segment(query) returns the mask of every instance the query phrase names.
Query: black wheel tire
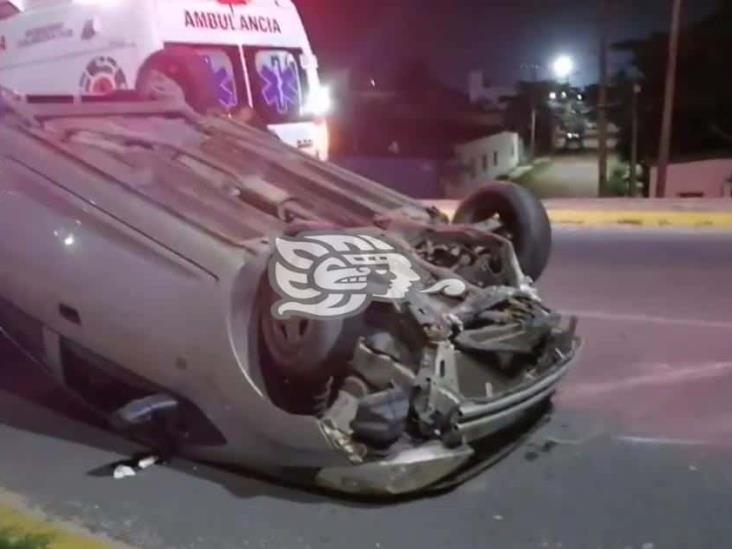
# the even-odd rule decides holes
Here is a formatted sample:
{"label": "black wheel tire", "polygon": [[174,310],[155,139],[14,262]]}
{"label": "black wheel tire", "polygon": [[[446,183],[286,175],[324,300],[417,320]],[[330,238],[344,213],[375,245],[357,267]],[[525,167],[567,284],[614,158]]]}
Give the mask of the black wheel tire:
{"label": "black wheel tire", "polygon": [[142,96],[148,95],[150,77],[153,72],[160,72],[175,82],[181,89],[189,106],[196,111],[203,114],[220,107],[217,95],[214,79],[210,69],[201,56],[191,48],[177,46],[164,49],[153,54],[149,57],[140,69],[137,80],[136,89]]}
{"label": "black wheel tire", "polygon": [[512,183],[490,183],[484,185],[461,203],[456,212],[453,221],[457,224],[474,224],[498,216],[506,229],[514,246],[519,263],[524,273],[537,281],[548,264],[552,246],[552,229],[546,210],[543,205],[534,194],[524,188]]}
{"label": "black wheel tire", "polygon": [[269,284],[265,284],[260,294],[261,304],[258,314],[260,368],[270,397],[275,405],[291,414],[319,416],[330,404],[334,395],[333,387],[346,375],[348,363],[354,355],[361,324],[358,319],[337,319],[324,321],[301,318],[284,321],[277,320],[271,312],[272,304],[277,300]]}
{"label": "black wheel tire", "polygon": [[319,383],[334,377],[340,377],[345,371],[346,366],[353,356],[361,326],[361,319],[338,319],[318,320],[301,317],[296,317],[286,320],[280,320],[274,317],[270,307],[279,299],[267,283],[266,288],[262,293],[264,298],[259,320],[261,340],[269,366],[275,370],[277,374],[298,381]]}

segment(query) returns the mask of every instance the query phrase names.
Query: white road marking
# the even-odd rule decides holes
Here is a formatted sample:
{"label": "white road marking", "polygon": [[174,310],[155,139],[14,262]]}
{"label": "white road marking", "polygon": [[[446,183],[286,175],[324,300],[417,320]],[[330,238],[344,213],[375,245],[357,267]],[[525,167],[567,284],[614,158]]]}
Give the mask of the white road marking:
{"label": "white road marking", "polygon": [[660,227],[654,226],[614,224],[598,225],[587,224],[583,225],[577,225],[567,224],[565,225],[555,225],[552,231],[567,233],[579,233],[584,236],[588,234],[595,236],[610,233],[634,233],[641,236],[667,239],[674,236],[687,236],[695,237],[716,236],[729,238],[732,234],[729,230],[712,227],[690,227],[674,226]]}
{"label": "white road marking", "polygon": [[667,369],[657,374],[649,374],[617,380],[591,383],[582,383],[567,387],[560,393],[562,399],[586,398],[619,391],[625,391],[642,387],[675,384],[685,382],[718,377],[732,373],[732,362],[704,364],[688,367]]}
{"label": "white road marking", "polygon": [[655,445],[662,446],[666,445],[687,446],[709,446],[714,445],[712,442],[700,440],[688,439],[680,439],[661,437],[623,436],[616,437],[619,441],[635,444]]}
{"label": "white road marking", "polygon": [[631,322],[683,326],[689,326],[718,329],[728,329],[732,330],[732,322],[707,320],[701,319],[689,319],[669,318],[649,315],[637,314],[609,313],[597,311],[563,311],[563,315],[598,320],[602,320],[618,322]]}

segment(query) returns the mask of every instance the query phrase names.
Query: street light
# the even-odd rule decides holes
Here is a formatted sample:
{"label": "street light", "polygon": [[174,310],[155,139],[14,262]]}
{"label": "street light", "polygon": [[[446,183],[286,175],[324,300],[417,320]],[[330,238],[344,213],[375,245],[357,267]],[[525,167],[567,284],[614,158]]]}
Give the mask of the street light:
{"label": "street light", "polygon": [[559,80],[568,79],[570,75],[574,72],[575,67],[574,60],[570,56],[566,55],[561,55],[556,58],[552,64],[552,70],[554,74]]}

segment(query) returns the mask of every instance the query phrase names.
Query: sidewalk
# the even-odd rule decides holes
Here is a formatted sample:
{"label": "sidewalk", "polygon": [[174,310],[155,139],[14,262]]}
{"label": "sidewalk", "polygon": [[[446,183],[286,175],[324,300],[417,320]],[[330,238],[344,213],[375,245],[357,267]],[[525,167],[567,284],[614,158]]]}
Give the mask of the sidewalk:
{"label": "sidewalk", "polygon": [[[732,199],[611,199],[555,199],[543,201],[553,223],[563,225],[605,226],[610,225],[624,225],[650,227],[709,228],[732,229]],[[448,200],[437,200],[424,202],[434,204],[448,215],[452,216],[459,202]]]}
{"label": "sidewalk", "polygon": [[544,201],[553,223],[583,225],[630,225],[652,227],[720,228],[732,229],[732,199],[635,199],[619,198],[610,199],[551,200]]}

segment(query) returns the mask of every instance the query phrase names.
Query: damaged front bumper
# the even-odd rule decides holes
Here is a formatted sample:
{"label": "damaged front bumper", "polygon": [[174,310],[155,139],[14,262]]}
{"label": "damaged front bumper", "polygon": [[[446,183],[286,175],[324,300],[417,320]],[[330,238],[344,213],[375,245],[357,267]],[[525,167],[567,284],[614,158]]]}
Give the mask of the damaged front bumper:
{"label": "damaged front bumper", "polygon": [[565,375],[570,367],[577,352],[577,347],[567,356],[562,355],[554,371],[550,372],[542,379],[527,388],[487,403],[469,403],[460,407],[456,430],[466,442],[472,442],[493,434],[501,430],[515,421],[516,417],[551,397],[556,390],[556,386]]}
{"label": "damaged front bumper", "polygon": [[[581,340],[574,339],[570,352],[562,354],[550,370],[539,380],[525,388],[491,401],[473,401],[462,404],[452,426],[454,432],[451,437],[443,435],[442,440],[431,440],[420,445],[399,450],[384,458],[349,466],[322,468],[315,478],[316,484],[324,488],[359,496],[399,496],[452,486],[451,477],[461,476],[459,483],[465,480],[463,473],[469,470],[474,475],[502,457],[519,442],[547,413],[549,402],[559,383],[574,363],[581,348]],[[495,440],[496,444],[485,444]]]}

